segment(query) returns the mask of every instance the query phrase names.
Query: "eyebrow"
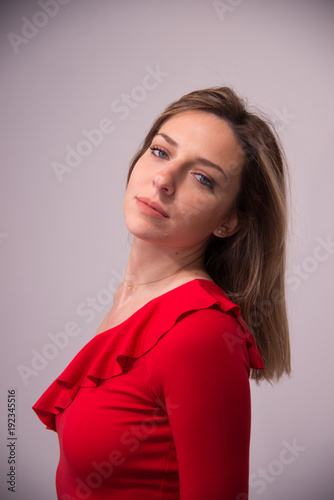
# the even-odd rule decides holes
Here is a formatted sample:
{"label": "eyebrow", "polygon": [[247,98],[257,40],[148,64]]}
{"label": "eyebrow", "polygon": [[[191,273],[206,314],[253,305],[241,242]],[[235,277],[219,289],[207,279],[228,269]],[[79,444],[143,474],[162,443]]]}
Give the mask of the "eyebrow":
{"label": "eyebrow", "polygon": [[[196,162],[203,165],[213,168],[217,170],[224,176],[227,181],[228,177],[224,170],[219,166],[211,161],[201,157],[197,157],[199,158],[196,158]],[[176,141],[166,134],[162,132],[160,132],[155,135],[157,136],[161,136],[165,139],[167,143],[174,147],[178,147],[178,143]]]}

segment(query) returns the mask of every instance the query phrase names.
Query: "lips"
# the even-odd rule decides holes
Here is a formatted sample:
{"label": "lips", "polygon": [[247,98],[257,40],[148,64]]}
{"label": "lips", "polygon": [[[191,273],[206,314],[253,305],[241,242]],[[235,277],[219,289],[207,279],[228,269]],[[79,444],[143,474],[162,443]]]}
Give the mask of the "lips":
{"label": "lips", "polygon": [[138,204],[143,204],[152,209],[152,214],[154,213],[153,211],[157,212],[158,213],[162,216],[166,218],[170,217],[169,216],[159,204],[153,201],[148,198],[142,197],[136,197],[136,200],[140,203]]}

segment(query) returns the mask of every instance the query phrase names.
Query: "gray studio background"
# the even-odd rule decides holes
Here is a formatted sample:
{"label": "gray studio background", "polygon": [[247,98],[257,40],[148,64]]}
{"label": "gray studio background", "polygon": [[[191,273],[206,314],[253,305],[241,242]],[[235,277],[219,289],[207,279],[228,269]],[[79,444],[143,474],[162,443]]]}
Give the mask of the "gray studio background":
{"label": "gray studio background", "polygon": [[[13,1],[1,2],[1,140],[2,144],[0,214],[1,324],[1,500],[55,500],[54,476],[58,460],[58,437],[42,425],[30,408],[85,343],[91,339],[111,304],[112,290],[121,282],[129,248],[128,234],[123,219],[122,201],[128,164],[155,116],[171,101],[196,88],[225,84],[230,85],[271,118],[281,135],[290,166],[292,203],[287,282],[291,328],[293,373],[275,386],[252,384],[252,423],[250,500],[329,500],[334,497],[333,458],[333,307],[332,279],[334,262],[333,189],[333,25],[334,3],[329,1],[247,0],[206,1],[148,0],[95,0]],[[16,389],[17,407],[17,492],[7,491],[7,390]],[[55,342],[59,332],[64,332],[61,348]],[[50,3],[49,13],[41,5]]]}

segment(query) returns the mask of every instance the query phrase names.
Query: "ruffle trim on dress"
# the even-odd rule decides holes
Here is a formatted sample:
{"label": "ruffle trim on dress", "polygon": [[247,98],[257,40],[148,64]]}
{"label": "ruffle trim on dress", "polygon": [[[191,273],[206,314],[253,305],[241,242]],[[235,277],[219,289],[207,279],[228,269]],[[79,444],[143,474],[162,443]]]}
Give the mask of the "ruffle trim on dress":
{"label": "ruffle trim on dress", "polygon": [[240,314],[240,308],[229,300],[222,290],[214,283],[203,279],[197,279],[180,286],[154,299],[145,305],[122,323],[96,336],[82,348],[62,373],[50,386],[32,408],[49,430],[55,430],[55,416],[62,412],[71,404],[80,388],[91,388],[99,386],[103,381],[122,374],[128,358],[140,358],[155,346],[162,336],[166,334],[176,323],[186,313],[218,306],[221,311],[234,315],[239,322],[244,332],[251,368],[264,368],[263,361],[252,336],[243,323]]}

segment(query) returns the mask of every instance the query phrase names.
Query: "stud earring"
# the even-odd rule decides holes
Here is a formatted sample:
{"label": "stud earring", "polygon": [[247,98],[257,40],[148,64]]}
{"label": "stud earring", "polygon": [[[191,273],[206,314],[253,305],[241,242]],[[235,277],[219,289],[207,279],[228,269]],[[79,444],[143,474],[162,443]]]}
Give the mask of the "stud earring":
{"label": "stud earring", "polygon": [[223,236],[225,233],[224,231],[220,229],[219,231],[218,229],[218,233]]}

